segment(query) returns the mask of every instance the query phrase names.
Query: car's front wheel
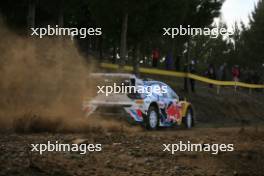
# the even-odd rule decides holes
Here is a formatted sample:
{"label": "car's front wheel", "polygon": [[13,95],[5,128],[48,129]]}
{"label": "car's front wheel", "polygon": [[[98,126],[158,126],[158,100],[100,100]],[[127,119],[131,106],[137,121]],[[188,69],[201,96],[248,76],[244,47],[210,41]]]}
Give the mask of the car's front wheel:
{"label": "car's front wheel", "polygon": [[150,130],[155,130],[157,129],[159,124],[159,120],[158,109],[154,106],[150,106],[150,108],[149,108],[146,120],[146,128]]}

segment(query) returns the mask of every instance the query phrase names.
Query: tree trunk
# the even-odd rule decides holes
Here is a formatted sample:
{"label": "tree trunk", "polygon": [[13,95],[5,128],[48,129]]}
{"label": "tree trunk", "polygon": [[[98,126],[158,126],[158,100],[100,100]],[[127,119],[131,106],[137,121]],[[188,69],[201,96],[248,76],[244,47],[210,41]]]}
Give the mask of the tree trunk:
{"label": "tree trunk", "polygon": [[183,46],[182,42],[180,40],[176,40],[174,50],[175,50],[174,54],[175,52],[175,67],[176,71],[181,71],[182,69],[181,64],[182,60]]}
{"label": "tree trunk", "polygon": [[59,8],[58,13],[58,23],[59,27],[63,28],[64,26],[64,0],[60,0],[58,6],[58,10]]}
{"label": "tree trunk", "polygon": [[172,40],[171,47],[171,51],[170,52],[172,53],[173,63],[172,62],[173,66],[170,67],[170,69],[174,69],[175,71],[176,67],[175,65],[176,61],[176,53],[175,44],[175,40]]}
{"label": "tree trunk", "polygon": [[[190,45],[190,39],[188,39],[187,48],[186,63],[186,72],[189,73],[190,73],[190,62],[189,64],[190,60],[190,48],[191,50]],[[190,88],[189,83],[190,79],[189,78],[185,78],[185,86],[184,87],[186,88],[184,88],[187,93],[191,92],[189,90],[189,86]]]}
{"label": "tree trunk", "polygon": [[103,37],[101,36],[99,36],[99,49],[98,47],[99,51],[99,58],[101,62],[103,59]]}
{"label": "tree trunk", "polygon": [[133,65],[133,71],[136,76],[139,76],[139,68],[140,54],[140,46],[138,43],[134,49]]}
{"label": "tree trunk", "polygon": [[121,60],[120,65],[121,67],[125,65],[126,56],[126,52],[127,36],[128,20],[128,13],[125,13],[123,17],[122,23],[121,38],[120,54],[120,58]]}
{"label": "tree trunk", "polygon": [[116,44],[114,44],[112,56],[112,63],[116,63],[116,57],[117,49]]}
{"label": "tree trunk", "polygon": [[35,28],[35,21],[36,5],[36,1],[34,0],[29,0],[28,9],[27,24],[28,29],[28,33],[30,36],[32,31],[31,28]]}

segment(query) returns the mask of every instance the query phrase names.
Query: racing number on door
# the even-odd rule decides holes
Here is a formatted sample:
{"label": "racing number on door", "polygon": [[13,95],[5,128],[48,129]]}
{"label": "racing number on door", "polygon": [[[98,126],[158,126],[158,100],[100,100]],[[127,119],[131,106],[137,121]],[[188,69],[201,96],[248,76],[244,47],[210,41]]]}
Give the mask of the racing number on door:
{"label": "racing number on door", "polygon": [[167,112],[167,120],[174,123],[180,120],[181,115],[180,112],[180,108],[177,104],[176,101],[172,101],[174,102],[171,102],[168,104],[166,112]]}

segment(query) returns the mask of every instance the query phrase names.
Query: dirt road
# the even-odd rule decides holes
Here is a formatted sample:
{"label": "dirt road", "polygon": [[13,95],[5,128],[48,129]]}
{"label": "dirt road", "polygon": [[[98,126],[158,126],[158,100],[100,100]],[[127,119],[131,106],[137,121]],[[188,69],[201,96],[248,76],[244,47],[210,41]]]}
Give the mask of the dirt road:
{"label": "dirt road", "polygon": [[[243,130],[239,128],[196,128],[191,130],[177,129],[160,130],[155,132],[135,131],[130,133],[121,130],[113,132],[92,131],[87,133],[79,134],[53,134],[49,133],[29,134],[19,134],[9,133],[0,135],[0,175],[85,175],[89,176],[94,175],[151,175],[155,176],[162,175],[234,175],[263,175],[264,171],[264,150],[263,152],[264,141],[263,137],[264,133],[263,127],[248,127]],[[29,144],[36,143],[47,143],[47,141],[58,141],[62,143],[69,143],[75,139],[86,139],[90,143],[101,143],[103,147],[102,151],[98,153],[90,153],[83,156],[77,153],[71,152],[62,153],[60,152],[47,152],[42,155],[35,152],[30,152]],[[193,143],[215,143],[234,144],[235,152],[221,152],[216,156],[206,152],[178,152],[173,155],[163,151],[162,144],[172,144],[180,141],[190,141]]]}

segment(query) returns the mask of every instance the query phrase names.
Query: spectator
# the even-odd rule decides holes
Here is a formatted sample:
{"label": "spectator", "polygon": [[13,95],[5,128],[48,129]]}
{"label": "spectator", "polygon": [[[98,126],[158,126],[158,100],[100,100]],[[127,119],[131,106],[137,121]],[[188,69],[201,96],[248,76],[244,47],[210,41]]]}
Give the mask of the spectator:
{"label": "spectator", "polygon": [[232,69],[232,73],[233,81],[238,82],[239,82],[240,74],[240,70],[238,65],[235,65]]}
{"label": "spectator", "polygon": [[247,67],[244,72],[245,77],[244,80],[246,83],[252,83],[252,79],[251,81],[253,73],[248,67]]}
{"label": "spectator", "polygon": [[180,69],[180,61],[182,57],[181,55],[177,55],[175,61],[175,67],[176,71],[179,71]]}
{"label": "spectator", "polygon": [[152,64],[153,62],[152,66],[156,68],[158,64],[158,59],[159,61],[160,56],[159,52],[157,48],[155,48],[152,53],[152,62],[153,60]]}
{"label": "spectator", "polygon": [[173,68],[173,56],[172,52],[169,52],[167,56],[166,57],[166,69],[168,70],[172,70]]}
{"label": "spectator", "polygon": [[[184,79],[184,91],[188,92],[189,90],[188,82],[189,82],[191,87],[191,90],[194,94],[195,90],[195,81],[194,79],[190,79],[186,77]],[[196,72],[195,66],[195,62],[193,61],[191,61],[191,64],[184,64],[184,72],[186,73],[190,72],[189,73],[195,74]]]}
{"label": "spectator", "polygon": [[[238,82],[239,82],[240,74],[240,70],[238,65],[235,65],[232,69],[232,73],[233,81]],[[237,86],[235,86],[235,92],[237,90]]]}
{"label": "spectator", "polygon": [[252,80],[253,84],[259,84],[261,79],[260,76],[257,71],[254,71],[253,75],[252,76]]}
{"label": "spectator", "polygon": [[226,79],[227,77],[227,68],[226,70],[227,64],[225,63],[221,65],[219,69],[219,75],[218,73],[219,79],[219,80],[224,81],[228,79]]}
{"label": "spectator", "polygon": [[[216,79],[216,75],[215,68],[213,64],[209,64],[209,65],[207,73],[208,78],[215,80]],[[212,88],[213,88],[213,84],[209,84],[209,87]]]}

